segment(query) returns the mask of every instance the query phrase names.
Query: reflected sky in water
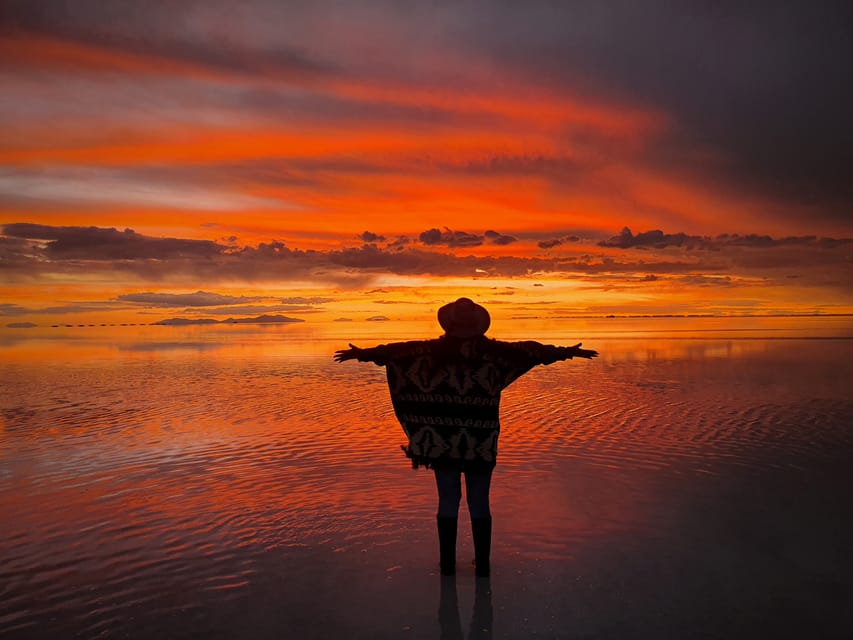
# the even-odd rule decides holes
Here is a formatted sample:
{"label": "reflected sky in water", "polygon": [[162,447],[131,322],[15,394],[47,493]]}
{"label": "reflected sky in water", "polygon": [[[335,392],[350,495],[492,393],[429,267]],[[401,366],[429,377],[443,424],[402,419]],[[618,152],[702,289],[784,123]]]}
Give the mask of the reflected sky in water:
{"label": "reflected sky in water", "polygon": [[[12,637],[111,636],[148,637],[238,637],[248,615],[258,637],[327,637],[330,629],[357,637],[437,637],[439,590],[434,532],[435,491],[429,472],[411,470],[398,445],[405,441],[391,409],[382,369],[371,364],[334,363],[330,355],[354,334],[362,346],[406,337],[388,325],[355,331],[350,325],[323,332],[307,327],[152,327],[64,330],[4,335],[0,443],[0,628]],[[801,602],[802,616],[779,620],[810,629],[822,615],[827,629],[845,628],[832,607],[849,599],[849,509],[843,496],[851,450],[853,341],[844,337],[847,324],[754,326],[739,329],[716,321],[685,332],[675,323],[633,330],[619,327],[569,326],[503,337],[569,344],[581,340],[602,353],[596,361],[573,361],[537,368],[505,391],[499,461],[493,486],[495,526],[492,584],[496,637],[529,637],[530,633],[602,637],[643,626],[656,633],[671,632],[704,615],[721,634],[749,629],[783,601]],[[743,614],[731,629],[696,603],[710,600],[718,610]],[[459,577],[462,611],[473,596],[473,577]],[[460,558],[474,555],[465,524],[460,529]],[[377,601],[393,604],[386,616],[367,615]],[[616,606],[622,613],[606,624],[599,618]]]}

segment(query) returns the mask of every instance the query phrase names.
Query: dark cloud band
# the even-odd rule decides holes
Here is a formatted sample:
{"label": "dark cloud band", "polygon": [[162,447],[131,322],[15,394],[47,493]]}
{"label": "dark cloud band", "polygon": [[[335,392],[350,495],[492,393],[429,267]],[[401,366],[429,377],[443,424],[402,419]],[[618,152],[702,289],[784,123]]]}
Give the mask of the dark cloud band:
{"label": "dark cloud band", "polygon": [[[379,275],[486,278],[547,277],[591,278],[628,277],[637,282],[654,282],[657,277],[684,276],[684,284],[729,285],[739,273],[782,283],[795,276],[800,283],[815,282],[847,290],[850,286],[847,248],[853,240],[807,236],[780,238],[767,236],[726,234],[711,238],[653,230],[634,235],[629,229],[596,245],[586,245],[587,252],[542,257],[519,255],[464,255],[469,236],[480,242],[505,237],[497,232],[474,234],[435,229],[436,242],[419,246],[390,243],[385,248],[375,243],[326,251],[295,249],[278,240],[247,247],[190,239],[149,237],[129,229],[57,226],[19,223],[3,226],[4,236],[0,236],[0,269],[9,282],[38,280],[44,274],[73,280],[97,274],[143,283],[167,283],[180,287],[226,282],[272,282],[313,281],[319,286],[366,287]],[[225,296],[202,290],[184,294],[145,292],[119,295],[113,302],[163,307],[206,308],[262,302],[263,297]],[[330,299],[323,296],[283,298],[277,304],[316,306]],[[613,248],[627,250],[617,260]]]}

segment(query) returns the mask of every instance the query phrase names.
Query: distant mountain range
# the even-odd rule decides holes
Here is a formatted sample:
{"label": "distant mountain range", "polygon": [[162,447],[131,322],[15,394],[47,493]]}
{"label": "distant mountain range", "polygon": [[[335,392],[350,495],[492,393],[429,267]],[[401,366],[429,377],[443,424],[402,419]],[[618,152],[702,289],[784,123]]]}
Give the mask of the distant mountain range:
{"label": "distant mountain range", "polygon": [[289,317],[281,315],[261,315],[256,317],[244,318],[228,318],[224,320],[218,320],[210,318],[184,318],[178,317],[165,319],[152,323],[154,325],[165,325],[174,326],[197,325],[224,324],[262,324],[295,323],[304,322],[303,319]]}

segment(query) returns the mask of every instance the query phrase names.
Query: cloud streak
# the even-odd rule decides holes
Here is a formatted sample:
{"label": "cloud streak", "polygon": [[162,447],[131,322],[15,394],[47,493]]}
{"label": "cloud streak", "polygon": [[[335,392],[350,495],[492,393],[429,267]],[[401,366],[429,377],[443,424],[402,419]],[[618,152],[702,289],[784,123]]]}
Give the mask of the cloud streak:
{"label": "cloud streak", "polygon": [[231,296],[202,291],[186,294],[175,294],[159,292],[148,292],[120,295],[116,297],[117,301],[134,303],[154,307],[209,307],[221,305],[235,305],[260,301],[265,298],[253,296]]}

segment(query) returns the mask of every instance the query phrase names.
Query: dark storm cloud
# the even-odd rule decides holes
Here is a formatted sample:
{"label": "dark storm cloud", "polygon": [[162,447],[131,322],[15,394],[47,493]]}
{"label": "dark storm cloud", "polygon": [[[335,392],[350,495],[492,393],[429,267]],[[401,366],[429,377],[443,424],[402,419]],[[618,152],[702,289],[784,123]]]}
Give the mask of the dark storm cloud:
{"label": "dark storm cloud", "polygon": [[364,242],[368,243],[385,242],[385,236],[379,235],[368,231],[364,231],[358,238]]}
{"label": "dark storm cloud", "polygon": [[411,244],[411,240],[406,236],[400,236],[386,244],[386,248],[398,251],[402,251],[406,247]]}
{"label": "dark storm cloud", "polygon": [[652,230],[635,234],[628,227],[624,227],[619,235],[598,243],[601,247],[630,248],[650,248],[661,249],[669,247],[682,247],[689,249],[719,250],[724,247],[746,247],[760,249],[767,249],[781,247],[812,247],[831,249],[853,243],[853,239],[819,238],[815,236],[792,236],[777,238],[760,234],[721,234],[715,237],[690,235],[683,233],[668,234],[660,230]]}
{"label": "dark storm cloud", "polygon": [[434,227],[419,234],[419,241],[428,246],[446,246],[450,248],[476,247],[485,243],[503,246],[511,244],[517,241],[516,237],[490,230],[485,231],[482,235],[461,231],[455,231],[446,227],[442,230]]}
{"label": "dark storm cloud", "polygon": [[11,223],[3,226],[3,234],[8,237],[47,241],[44,250],[45,254],[54,260],[70,260],[75,259],[100,260],[166,259],[189,258],[211,258],[221,254],[226,248],[211,241],[170,238],[149,237],[137,233],[131,229],[120,231],[114,228],[64,226],[60,227],[26,223]]}
{"label": "dark storm cloud", "polygon": [[538,241],[537,246],[542,249],[548,249],[568,243],[574,243],[580,240],[579,236],[572,235]]}
{"label": "dark storm cloud", "polygon": [[622,273],[638,271],[661,273],[681,273],[704,268],[728,270],[729,266],[721,261],[707,262],[666,260],[637,262],[615,260],[609,257],[586,255],[579,258],[559,259],[528,258],[512,256],[460,256],[411,248],[402,252],[385,251],[374,245],[365,245],[359,248],[349,248],[324,254],[327,260],[342,267],[366,272],[391,273],[398,275],[458,276],[483,277],[518,277],[539,274],[557,274]]}
{"label": "dark storm cloud", "polygon": [[[2,273],[8,282],[28,282],[42,274],[71,277],[132,277],[146,283],[167,283],[183,287],[201,283],[311,281],[339,287],[366,287],[378,275],[465,277],[528,277],[540,275],[607,279],[608,274],[622,274],[637,278],[673,274],[719,276],[740,273],[779,280],[797,276],[807,281],[846,289],[850,288],[848,240],[827,242],[814,238],[782,238],[768,244],[763,236],[725,236],[721,239],[703,239],[714,251],[672,251],[667,244],[661,251],[656,244],[666,243],[668,234],[630,235],[630,239],[646,239],[645,252],[630,251],[627,232],[617,237],[625,257],[616,258],[591,251],[579,256],[547,258],[538,257],[457,255],[428,247],[381,247],[374,243],[328,251],[292,249],[279,240],[241,247],[214,242],[148,237],[133,231],[82,227],[60,227],[21,223],[5,226],[6,233],[20,234],[30,243]],[[222,296],[204,291],[185,294],[165,294],[150,292],[122,295],[111,303],[204,308],[206,304],[221,307],[258,301],[264,298]],[[278,299],[278,304],[311,307],[329,301],[323,297]],[[3,308],[5,315],[20,315],[16,306]],[[125,237],[131,238],[128,251],[121,251]],[[67,243],[69,248],[57,250],[55,243]],[[669,234],[678,241],[681,234]],[[120,253],[118,260],[107,257]]]}
{"label": "dark storm cloud", "polygon": [[563,244],[563,239],[549,239],[551,240],[539,241],[537,244],[540,248],[545,249],[549,249]]}
{"label": "dark storm cloud", "polygon": [[624,227],[619,235],[612,237],[608,240],[598,242],[601,247],[636,248],[645,248],[652,247],[660,249],[670,246],[680,246],[707,248],[712,247],[710,238],[695,236],[690,236],[683,233],[667,234],[660,230],[651,230],[634,235],[629,227]]}
{"label": "dark storm cloud", "polygon": [[810,246],[825,249],[832,249],[852,243],[853,238],[834,238],[810,236],[790,236],[779,238],[773,238],[767,235],[753,234],[742,235],[734,234],[721,234],[714,239],[717,243],[732,246],[741,246],[759,248],[769,248],[785,246]]}
{"label": "dark storm cloud", "polygon": [[491,230],[487,230],[484,234],[486,241],[492,244],[503,246],[516,242],[518,238]]}
{"label": "dark storm cloud", "polygon": [[419,238],[421,243],[431,246],[442,245],[450,247],[471,247],[478,246],[483,244],[483,237],[481,236],[462,231],[453,231],[446,227],[442,230],[433,228],[420,233]]}
{"label": "dark storm cloud", "polygon": [[824,207],[822,216],[847,222],[853,199],[853,132],[849,114],[853,112],[853,83],[849,82],[853,49],[850,5],[844,2],[726,3],[612,0],[607,2],[549,2],[501,3],[498,8],[485,1],[456,6],[455,40],[478,52],[485,52],[496,61],[558,88],[580,88],[592,95],[656,107],[675,117],[676,135],[659,151],[661,162],[683,163],[697,145],[716,151],[718,159],[713,168],[721,181],[750,188],[774,199],[782,198]]}
{"label": "dark storm cloud", "polygon": [[403,251],[387,251],[372,245],[365,245],[359,248],[351,248],[330,252],[325,256],[331,263],[345,268],[380,273],[392,273],[398,275],[467,276],[487,275],[508,276],[522,276],[538,270],[553,271],[559,266],[554,262],[508,256],[492,257],[458,256],[451,254],[428,251],[411,248]]}

